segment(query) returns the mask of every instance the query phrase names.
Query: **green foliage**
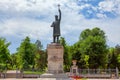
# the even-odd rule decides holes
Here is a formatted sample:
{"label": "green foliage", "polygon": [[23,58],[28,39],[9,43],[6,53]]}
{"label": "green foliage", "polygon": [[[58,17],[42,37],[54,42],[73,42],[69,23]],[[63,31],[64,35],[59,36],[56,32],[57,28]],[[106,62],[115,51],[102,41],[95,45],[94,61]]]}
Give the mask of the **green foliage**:
{"label": "green foliage", "polygon": [[74,49],[73,55],[73,59],[76,59],[78,62],[79,67],[84,68],[88,68],[89,65],[89,68],[95,68],[102,67],[106,67],[107,61],[107,50],[106,39],[104,31],[103,31],[98,28],[93,28],[92,30],[88,29],[84,30],[81,34],[79,38],[79,41],[73,45],[73,51]]}
{"label": "green foliage", "polygon": [[16,69],[17,65],[17,53],[13,53],[15,54],[11,54],[11,63],[12,61],[11,66],[12,64],[12,69]]}
{"label": "green foliage", "polygon": [[117,57],[114,52],[114,48],[110,48],[109,50],[108,59],[108,68],[116,68],[116,64],[117,60],[116,57]]}
{"label": "green foliage", "polygon": [[67,45],[65,40],[62,36],[60,39],[60,43],[63,45],[64,49],[64,58],[63,56],[64,60],[64,71],[66,71],[66,72],[70,70],[71,62],[72,60],[71,59],[70,46]]}
{"label": "green foliage", "polygon": [[0,63],[6,63],[6,61],[10,61],[10,53],[8,49],[8,46],[11,44],[9,42],[5,42],[7,41],[3,38],[0,38]]}
{"label": "green foliage", "polygon": [[[0,71],[2,71],[8,68],[9,69],[11,65],[10,66],[11,60],[10,53],[8,47],[10,44],[10,43],[5,41],[7,40],[3,38],[0,38]],[[9,66],[8,67],[8,65],[9,65]]]}
{"label": "green foliage", "polygon": [[34,55],[35,51],[35,45],[30,42],[30,38],[28,37],[26,37],[23,41],[20,46],[17,50],[18,51],[17,54],[17,63],[18,65],[17,66],[21,69],[27,69],[31,68],[31,64],[33,68],[34,66],[34,61],[35,53]]}
{"label": "green foliage", "polygon": [[36,53],[35,60],[35,68],[38,70],[45,71],[45,69],[47,65],[47,53],[44,51],[40,50],[40,51]]}
{"label": "green foliage", "polygon": [[35,63],[35,69],[43,71],[45,71],[45,69],[47,65],[47,55],[46,51],[42,50],[43,46],[42,47],[41,41],[37,40],[35,43],[36,47],[35,58],[34,57]]}
{"label": "green foliage", "polygon": [[31,71],[35,70],[44,71],[47,65],[47,55],[45,51],[43,49],[42,51],[42,46],[40,41],[38,39],[35,44],[30,42],[30,38],[28,37],[26,37],[21,43],[20,47],[17,49],[17,53],[13,54],[11,54],[12,60],[12,64],[11,62],[12,68],[12,69],[16,69],[27,70],[33,70]]}
{"label": "green foliage", "polygon": [[115,48],[111,48],[109,49],[108,62],[108,67],[110,68],[114,68],[118,67],[120,70],[120,46],[118,45],[116,45]]}
{"label": "green foliage", "polygon": [[43,74],[45,72],[39,71],[24,71],[24,74]]}
{"label": "green foliage", "polygon": [[120,63],[120,53],[117,58],[119,65]]}
{"label": "green foliage", "polygon": [[85,55],[83,59],[85,63],[85,67],[88,68],[89,68],[89,61],[88,63],[89,59],[89,55]]}
{"label": "green foliage", "polygon": [[0,63],[0,72],[3,72],[6,68],[6,64]]}

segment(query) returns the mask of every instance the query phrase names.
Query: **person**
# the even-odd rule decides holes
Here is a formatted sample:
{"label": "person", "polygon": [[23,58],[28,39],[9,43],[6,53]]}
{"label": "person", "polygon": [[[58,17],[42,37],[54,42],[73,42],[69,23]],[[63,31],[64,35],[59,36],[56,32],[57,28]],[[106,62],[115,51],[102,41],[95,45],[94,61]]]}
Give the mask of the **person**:
{"label": "person", "polygon": [[57,14],[56,16],[55,14],[55,20],[52,24],[51,27],[53,27],[53,43],[59,43],[59,36],[61,35],[60,30],[60,26],[61,16],[61,12],[60,8],[58,9],[59,13],[59,19]]}

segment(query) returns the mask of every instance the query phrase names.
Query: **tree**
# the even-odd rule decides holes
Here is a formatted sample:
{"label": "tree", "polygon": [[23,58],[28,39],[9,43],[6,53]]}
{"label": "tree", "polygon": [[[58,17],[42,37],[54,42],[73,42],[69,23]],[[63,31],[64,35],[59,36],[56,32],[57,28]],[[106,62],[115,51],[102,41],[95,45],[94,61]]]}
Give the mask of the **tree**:
{"label": "tree", "polygon": [[83,54],[84,50],[81,49],[81,45],[82,46],[80,41],[78,41],[78,42],[74,44],[71,48],[72,58],[73,60],[77,60],[77,64],[79,68],[88,68],[89,66],[89,61],[88,63],[89,59],[89,55],[85,54]]}
{"label": "tree", "polygon": [[35,43],[36,47],[35,58],[35,67],[36,69],[40,69],[40,70],[44,71],[47,65],[47,53],[43,50],[42,49],[43,47],[40,40],[37,40]]}
{"label": "tree", "polygon": [[5,65],[9,64],[7,63],[10,63],[11,59],[10,57],[10,53],[8,47],[10,44],[10,43],[5,41],[7,40],[3,38],[0,38],[0,67],[4,67],[2,68],[6,67],[4,66],[9,67]]}
{"label": "tree", "polygon": [[73,57],[76,58],[78,60],[78,64],[80,64],[79,67],[81,67],[80,65],[84,66],[81,68],[87,68],[89,64],[89,68],[101,68],[99,67],[105,68],[107,63],[107,52],[106,37],[104,31],[99,29],[99,28],[96,27],[96,28],[91,29],[93,30],[87,29],[81,32],[83,33],[80,34],[79,41],[77,43],[76,42],[74,46],[73,46],[76,51],[75,50],[73,56],[74,54],[77,55]]}
{"label": "tree", "polygon": [[35,51],[35,45],[30,42],[30,38],[28,37],[26,37],[23,41],[20,46],[17,50],[17,55],[18,53],[17,57],[17,61],[18,65],[17,66],[21,69],[27,69],[35,67],[34,66],[34,62],[35,64],[34,60],[35,54],[34,55]]}
{"label": "tree", "polygon": [[114,53],[116,61],[116,63],[115,67],[118,67],[120,70],[120,45],[116,45],[115,48],[115,52]]}
{"label": "tree", "polygon": [[115,52],[116,54],[120,54],[120,45],[117,44],[115,47]]}
{"label": "tree", "polygon": [[117,66],[119,69],[120,71],[120,53],[117,57],[118,66]]}
{"label": "tree", "polygon": [[37,51],[38,51],[42,50],[43,46],[44,45],[42,45],[40,40],[37,40],[35,43]]}
{"label": "tree", "polygon": [[117,57],[115,53],[115,49],[114,48],[110,48],[109,51],[109,61],[108,68],[112,68],[112,69],[116,68],[117,62]]}
{"label": "tree", "polygon": [[12,57],[11,61],[12,69],[16,69],[17,63],[17,53],[13,53],[15,54],[11,54],[11,59]]}
{"label": "tree", "polygon": [[70,48],[67,44],[64,38],[62,36],[60,39],[60,43],[63,45],[64,49],[64,57],[63,55],[64,61],[64,71],[69,71],[70,69],[71,59]]}

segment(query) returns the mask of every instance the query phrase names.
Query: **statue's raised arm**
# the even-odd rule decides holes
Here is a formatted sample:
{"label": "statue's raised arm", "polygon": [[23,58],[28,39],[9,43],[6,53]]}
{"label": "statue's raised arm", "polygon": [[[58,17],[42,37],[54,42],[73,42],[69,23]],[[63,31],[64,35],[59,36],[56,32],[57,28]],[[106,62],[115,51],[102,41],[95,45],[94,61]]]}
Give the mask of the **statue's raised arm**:
{"label": "statue's raised arm", "polygon": [[59,21],[61,21],[61,15],[60,4],[58,4],[58,8],[59,16]]}
{"label": "statue's raised arm", "polygon": [[60,7],[58,11],[59,11],[59,21],[61,21],[61,12]]}

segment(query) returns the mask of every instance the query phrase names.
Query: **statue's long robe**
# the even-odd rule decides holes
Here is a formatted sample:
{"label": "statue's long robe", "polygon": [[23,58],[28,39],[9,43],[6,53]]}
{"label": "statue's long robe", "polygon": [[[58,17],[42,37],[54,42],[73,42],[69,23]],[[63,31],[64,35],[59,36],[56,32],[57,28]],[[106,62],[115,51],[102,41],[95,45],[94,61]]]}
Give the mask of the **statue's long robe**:
{"label": "statue's long robe", "polygon": [[53,36],[60,36],[61,35],[60,30],[60,20],[56,20],[58,21],[54,21],[51,26],[52,28],[53,26]]}

